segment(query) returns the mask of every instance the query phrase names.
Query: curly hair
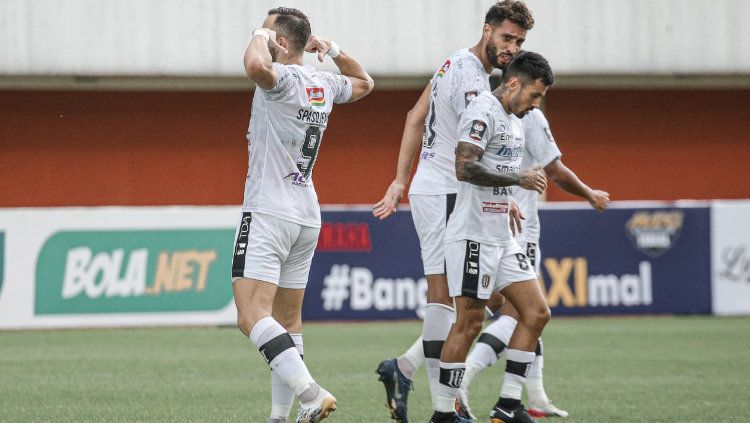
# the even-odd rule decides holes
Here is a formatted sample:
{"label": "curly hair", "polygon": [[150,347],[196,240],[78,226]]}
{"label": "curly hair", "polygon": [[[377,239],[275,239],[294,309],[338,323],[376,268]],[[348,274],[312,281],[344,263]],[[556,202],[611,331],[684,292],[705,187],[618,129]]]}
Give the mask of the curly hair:
{"label": "curly hair", "polygon": [[268,11],[268,16],[277,15],[274,24],[277,29],[278,35],[287,38],[291,52],[301,52],[304,48],[311,34],[311,27],[308,17],[301,11],[297,9],[288,7],[278,7]]}
{"label": "curly hair", "polygon": [[503,0],[498,2],[489,9],[485,16],[485,23],[495,25],[500,25],[506,19],[518,25],[527,31],[533,28],[534,20],[530,11],[524,2],[516,0]]}

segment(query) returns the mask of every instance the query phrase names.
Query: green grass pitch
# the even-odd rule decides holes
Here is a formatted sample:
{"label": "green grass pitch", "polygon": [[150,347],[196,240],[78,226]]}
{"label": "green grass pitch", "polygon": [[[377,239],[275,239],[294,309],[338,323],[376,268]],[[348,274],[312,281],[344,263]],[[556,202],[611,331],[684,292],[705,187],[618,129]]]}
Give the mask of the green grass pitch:
{"label": "green grass pitch", "polygon": [[[147,329],[122,329],[0,332],[0,422],[48,421],[53,422],[151,421],[168,422],[265,422],[269,408],[269,372],[255,348],[234,328],[151,328]],[[556,404],[572,413],[568,419],[543,419],[547,422],[750,422],[750,318],[682,317],[554,318],[545,333],[545,385]],[[421,323],[415,322],[314,324],[305,325],[305,359],[318,382],[338,396],[339,410],[326,422],[390,422],[384,404],[385,394],[373,371],[380,360],[400,354],[419,334]],[[478,377],[471,389],[473,409],[487,422],[488,411],[499,392],[504,360]],[[431,414],[425,371],[421,369],[415,378],[416,389],[410,398],[410,415],[413,422],[426,422]]]}

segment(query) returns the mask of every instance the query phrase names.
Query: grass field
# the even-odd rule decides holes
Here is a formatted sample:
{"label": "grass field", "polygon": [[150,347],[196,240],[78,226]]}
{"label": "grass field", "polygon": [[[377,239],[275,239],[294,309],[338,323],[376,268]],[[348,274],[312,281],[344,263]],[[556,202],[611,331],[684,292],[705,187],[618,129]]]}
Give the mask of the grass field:
{"label": "grass field", "polygon": [[[117,421],[223,422],[264,422],[269,408],[268,370],[255,348],[234,328],[160,328],[132,329],[0,332],[0,422],[52,421],[56,422]],[[545,382],[551,398],[572,414],[565,422],[750,422],[750,318],[682,317],[642,317],[634,318],[603,318],[553,319],[545,334]],[[386,323],[308,324],[305,328],[305,358],[315,378],[339,398],[339,410],[328,422],[390,422],[384,406],[384,393],[373,370],[381,359],[399,354],[418,336],[420,322]],[[479,376],[471,388],[474,411],[489,410],[499,391],[503,365],[496,365]],[[416,389],[411,395],[410,414],[413,422],[426,422],[430,416],[429,393],[423,368],[415,378]],[[546,419],[550,423],[563,419]]]}

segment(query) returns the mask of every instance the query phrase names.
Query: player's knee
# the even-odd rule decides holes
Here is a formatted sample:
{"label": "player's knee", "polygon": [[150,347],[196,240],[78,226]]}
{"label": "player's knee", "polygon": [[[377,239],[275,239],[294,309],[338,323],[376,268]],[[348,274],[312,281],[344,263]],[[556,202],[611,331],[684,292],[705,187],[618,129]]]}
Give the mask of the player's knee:
{"label": "player's knee", "polygon": [[249,318],[246,315],[238,313],[237,320],[237,327],[245,336],[249,336],[250,333],[255,323]]}
{"label": "player's knee", "polygon": [[272,317],[285,329],[291,333],[297,333],[301,332],[301,314],[296,310],[285,310],[282,312],[278,312],[275,308]]}
{"label": "player's knee", "polygon": [[473,341],[482,329],[483,325],[483,318],[466,318],[460,320],[455,323],[457,333],[463,335],[464,337]]}
{"label": "player's knee", "polygon": [[542,305],[535,310],[533,314],[534,326],[540,330],[544,328],[544,326],[548,323],[551,318],[551,312],[549,308],[546,304]]}

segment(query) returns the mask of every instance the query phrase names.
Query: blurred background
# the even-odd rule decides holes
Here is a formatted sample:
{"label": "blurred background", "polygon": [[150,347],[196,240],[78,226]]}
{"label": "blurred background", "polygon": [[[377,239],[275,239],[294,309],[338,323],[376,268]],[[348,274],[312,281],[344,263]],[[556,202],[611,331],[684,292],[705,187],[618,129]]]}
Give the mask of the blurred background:
{"label": "blurred background", "polygon": [[[252,31],[279,1],[123,0],[1,0],[0,15],[0,238],[3,242],[3,283],[0,287],[0,327],[33,327],[117,324],[217,323],[234,321],[228,285],[228,252],[242,197],[247,164],[246,131],[254,86],[244,75],[242,59]],[[557,76],[556,82],[543,105],[566,164],[591,186],[608,191],[615,202],[602,216],[551,184],[542,213],[542,246],[546,287],[553,288],[549,269],[568,269],[565,292],[562,273],[548,300],[563,313],[679,313],[750,313],[750,226],[745,221],[750,188],[745,164],[750,154],[750,31],[750,3],[739,0],[698,1],[529,0],[536,23],[523,46],[547,56]],[[285,2],[308,13],[314,33],[334,39],[375,77],[376,90],[360,102],[335,108],[314,176],[325,222],[305,313],[312,318],[412,318],[419,314],[424,288],[417,246],[408,210],[383,223],[370,218],[366,208],[380,199],[394,175],[404,118],[433,73],[451,52],[479,41],[484,14],[493,1],[353,1],[316,0]],[[635,293],[622,277],[636,274],[651,289],[636,307],[624,307],[622,298]],[[339,273],[347,275],[345,299],[325,303],[325,281]],[[172,319],[146,314],[167,310],[199,313]],[[590,275],[611,276],[619,281],[586,287]],[[591,305],[591,298],[607,294],[611,308]],[[330,59],[321,65],[309,54],[306,62],[335,71]],[[366,294],[354,290],[365,268]],[[733,304],[721,308],[722,294]],[[208,294],[213,306],[201,305]]]}

